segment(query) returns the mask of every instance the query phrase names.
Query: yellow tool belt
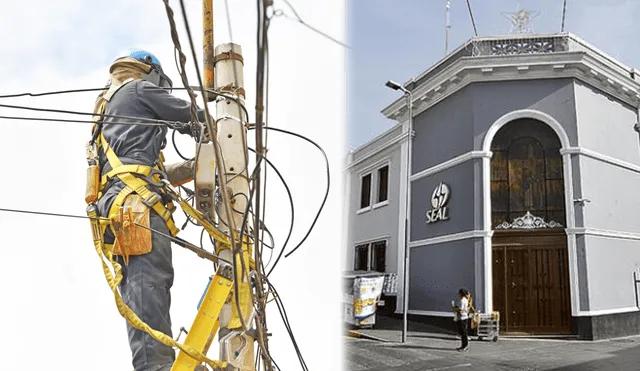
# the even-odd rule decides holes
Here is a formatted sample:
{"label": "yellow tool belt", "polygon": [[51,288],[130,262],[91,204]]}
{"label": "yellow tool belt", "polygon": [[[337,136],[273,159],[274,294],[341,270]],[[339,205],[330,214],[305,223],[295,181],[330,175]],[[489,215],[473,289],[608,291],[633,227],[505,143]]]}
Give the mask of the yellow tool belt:
{"label": "yellow tool belt", "polygon": [[135,174],[145,177],[150,177],[158,183],[157,188],[163,187],[158,177],[159,173],[164,171],[162,164],[164,159],[161,151],[159,155],[160,157],[157,166],[151,167],[143,165],[123,165],[112,149],[108,144],[101,132],[98,143],[102,147],[112,169],[101,178],[100,191],[102,192],[107,183],[112,179],[116,177],[125,184],[125,188],[118,194],[109,211],[109,219],[116,215],[125,202],[126,197],[133,193],[138,195],[143,199],[143,203],[153,209],[165,222],[172,236],[176,236],[179,231],[173,220],[172,215],[176,208],[174,204],[169,200],[166,207],[163,203],[161,195],[152,191],[148,187],[150,184],[147,180],[133,175]]}
{"label": "yellow tool belt", "polygon": [[[101,228],[103,234],[108,226],[116,238],[115,246],[111,246],[114,254],[123,256],[127,264],[129,255],[142,255],[150,252],[152,248],[152,237],[150,229],[150,209],[154,210],[164,221],[172,237],[176,236],[179,231],[175,224],[172,215],[176,208],[171,199],[163,200],[165,193],[161,177],[165,172],[163,155],[160,151],[155,167],[134,164],[128,165],[123,164],[106,140],[101,130],[96,139],[96,149],[102,149],[112,170],[100,176],[99,171],[101,165],[97,165],[97,174],[93,174],[96,184],[99,180],[97,199],[101,198],[108,183],[116,178],[123,182],[125,186],[116,197],[106,216],[112,223],[102,223]],[[100,105],[100,115],[102,116],[106,107],[106,100]],[[132,228],[134,223],[141,225],[148,229]],[[155,186],[157,192],[150,190],[151,185]]]}

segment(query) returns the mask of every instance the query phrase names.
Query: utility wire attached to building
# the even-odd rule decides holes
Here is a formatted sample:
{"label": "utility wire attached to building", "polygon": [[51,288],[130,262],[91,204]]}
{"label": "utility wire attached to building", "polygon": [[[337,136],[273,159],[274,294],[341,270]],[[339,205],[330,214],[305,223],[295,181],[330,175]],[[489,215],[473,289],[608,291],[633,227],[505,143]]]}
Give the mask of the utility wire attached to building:
{"label": "utility wire attached to building", "polygon": [[473,14],[470,2],[470,0],[466,0],[467,5],[469,13],[473,28],[475,37],[478,37],[478,33]]}
{"label": "utility wire attached to building", "polygon": [[562,20],[561,31],[562,32],[566,31],[565,30],[565,22],[566,14],[567,0],[563,0]]}

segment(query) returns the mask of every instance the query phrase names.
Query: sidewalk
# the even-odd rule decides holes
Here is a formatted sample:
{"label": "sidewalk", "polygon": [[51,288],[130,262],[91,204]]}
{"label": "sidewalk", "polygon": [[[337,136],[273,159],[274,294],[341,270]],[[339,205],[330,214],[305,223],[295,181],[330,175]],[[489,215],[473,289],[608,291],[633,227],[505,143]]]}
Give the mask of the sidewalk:
{"label": "sidewalk", "polygon": [[461,344],[454,332],[415,322],[410,322],[407,343],[401,343],[402,320],[385,317],[378,317],[376,329],[363,329],[355,330],[366,336],[381,339],[375,340],[347,338],[346,343],[347,370],[358,371],[362,370],[373,371],[407,370],[424,371],[449,370],[526,371],[551,370],[560,371],[622,370],[627,371],[640,370],[640,337],[635,337],[602,341],[591,341],[518,338],[501,338],[496,342],[486,341],[477,341],[475,337],[470,337],[469,351],[461,353],[454,350]]}

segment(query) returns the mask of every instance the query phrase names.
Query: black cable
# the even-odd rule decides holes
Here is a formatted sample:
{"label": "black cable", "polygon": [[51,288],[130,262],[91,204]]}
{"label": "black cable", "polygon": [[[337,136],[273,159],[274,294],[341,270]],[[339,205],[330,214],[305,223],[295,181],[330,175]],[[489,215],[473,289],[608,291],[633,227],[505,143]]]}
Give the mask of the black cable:
{"label": "black cable", "polygon": [[286,4],[291,10],[296,18],[296,20],[290,17],[283,13],[282,14],[285,18],[298,21],[301,24],[305,26],[311,30],[328,39],[339,45],[351,50],[350,46],[330,36],[324,32],[310,25],[303,20],[299,15],[295,9],[288,0],[283,0]]}
{"label": "black cable", "polygon": [[[264,125],[269,126],[269,110],[270,66],[269,41],[268,34],[272,17],[267,16],[266,19],[265,31],[267,34],[264,40],[264,61],[265,75],[264,79],[265,91],[264,100],[265,98],[264,111]],[[271,235],[271,238],[273,247],[271,249],[269,259],[265,266],[262,254],[263,255],[264,251],[262,247],[264,246],[264,232],[270,233],[264,224],[264,222],[261,223],[263,228],[260,238],[261,247],[259,251],[260,257],[260,262],[263,272],[273,259],[273,256],[275,244]],[[267,182],[268,168],[265,168],[264,175],[264,194],[262,208],[262,216],[257,216],[259,221],[263,221],[266,220],[266,208]],[[264,148],[268,148],[268,131],[266,131],[264,137]],[[293,220],[292,218],[291,226],[290,237],[293,227]],[[264,154],[265,160],[267,155],[267,150]],[[293,201],[291,200],[292,208],[293,206]]]}
{"label": "black cable", "polygon": [[51,95],[64,94],[71,93],[86,92],[90,92],[107,90],[109,88],[102,87],[100,88],[90,88],[80,89],[66,90],[56,91],[41,93],[33,93],[29,92],[25,93],[21,93],[5,95],[0,95],[0,99],[7,98],[13,98],[27,96],[35,97]]}
{"label": "black cable", "polygon": [[[0,119],[18,120],[33,121],[53,122],[70,123],[105,123],[101,120],[96,121],[84,120],[60,119],[48,118],[29,117],[9,116],[0,116]],[[116,121],[114,122],[108,122],[108,124],[121,125],[130,125],[153,126],[164,126],[164,124],[141,123],[131,122],[120,122]]]}
{"label": "black cable", "polygon": [[563,2],[562,18],[561,31],[562,32],[566,31],[565,30],[565,23],[566,13],[567,1],[565,0]]}
{"label": "black cable", "polygon": [[[260,156],[259,158],[264,159],[267,163],[275,172],[281,181],[285,188],[289,201],[291,212],[291,221],[289,231],[286,239],[281,250],[274,263],[274,264],[267,274],[269,276],[277,264],[283,254],[292,234],[295,218],[295,211],[293,197],[289,187],[283,176],[274,164],[264,156]],[[257,152],[252,148],[248,147],[249,150],[255,153]]]}
{"label": "black cable", "polygon": [[269,287],[273,292],[275,301],[286,329],[288,333],[293,344],[301,364],[303,370],[309,370],[305,362],[292,330],[284,304],[280,296],[272,283],[266,277],[264,278],[268,283]]}
{"label": "black cable", "polygon": [[[255,91],[256,95],[255,117],[255,121],[260,124],[256,131],[256,164],[266,156],[262,126],[265,125],[264,119],[265,109],[264,105],[265,83],[265,70],[266,50],[265,45],[267,44],[268,34],[267,30],[269,21],[267,14],[267,9],[272,6],[272,2],[267,0],[257,0],[257,29],[256,36],[257,40],[256,87]],[[260,235],[261,197],[267,197],[263,194],[262,178],[260,172],[261,167],[257,167],[258,172],[256,178],[253,179],[255,198],[255,210],[254,226],[257,244],[256,251],[256,267],[263,268],[262,255],[263,248],[260,241]],[[266,304],[260,299],[257,304],[259,311],[264,312],[257,320],[259,329],[266,331]],[[268,346],[268,338],[265,337],[261,342],[263,351],[262,353],[265,363],[268,361],[267,357],[273,361]],[[258,274],[256,278],[256,284],[262,291],[263,284],[262,277],[262,273],[258,268]],[[271,364],[266,369],[272,369]]]}
{"label": "black cable", "polygon": [[176,143],[175,138],[176,130],[174,129],[172,133],[172,141],[174,148],[176,152],[183,160],[190,161],[195,160],[195,157],[190,159],[183,156],[181,152],[180,152]]}
{"label": "black cable", "polygon": [[[139,121],[142,121],[142,123],[136,122],[135,124],[139,125],[156,126],[173,126],[181,124],[185,124],[178,121],[170,121],[153,119],[141,117],[126,116],[118,115],[111,115],[103,114],[102,116],[104,117],[120,119],[127,119]],[[97,114],[93,113],[74,111],[41,108],[25,106],[8,105],[4,104],[0,104],[0,107],[35,111],[42,112],[47,112],[67,114],[81,115],[92,116],[97,116]],[[108,121],[104,123],[110,124]],[[155,123],[155,125],[151,125],[151,123]]]}
{"label": "black cable", "polygon": [[[326,154],[322,147],[312,140],[302,135],[289,131],[282,129],[271,127],[264,127],[264,129],[271,130],[291,135],[302,139],[310,143],[316,147],[322,154],[325,160],[326,167],[327,183],[326,191],[321,205],[308,231],[303,238],[290,252],[285,255],[285,258],[288,257],[296,251],[308,237],[313,229],[323,209],[329,194],[330,186],[330,173],[329,162]],[[253,127],[248,129],[254,129]]]}
{"label": "black cable", "polygon": [[229,4],[228,0],[225,0],[225,5],[227,24],[229,33],[229,37],[232,44],[233,42],[233,38],[232,25],[230,13]]}
{"label": "black cable", "polygon": [[474,31],[474,34],[477,38],[478,34],[476,26],[475,21],[471,7],[470,2],[470,0],[466,0],[467,5],[470,17]]}
{"label": "black cable", "polygon": [[[43,212],[24,210],[14,209],[0,208],[0,211],[18,213],[19,213],[48,216],[52,216],[69,218],[84,219],[103,220],[108,221],[108,218],[100,217],[93,218],[86,216],[82,216],[66,214],[56,213]],[[183,247],[197,250],[198,247],[192,244],[185,240],[165,234],[162,232],[156,230],[134,222],[135,225],[143,228],[148,230],[152,232],[163,236],[169,239],[175,243]],[[205,250],[206,254],[211,257],[230,263],[230,262],[216,255]],[[198,251],[190,250],[192,251],[196,252]]]}
{"label": "black cable", "polygon": [[36,215],[53,216],[69,218],[85,219],[104,220],[110,220],[103,217],[91,218],[87,216],[83,216],[57,213],[43,212],[24,210],[14,209],[0,208],[0,211],[17,213],[32,214]]}
{"label": "black cable", "polygon": [[[63,94],[83,92],[103,91],[106,88],[90,88],[82,89],[64,90],[39,93],[33,93],[29,92],[6,95],[0,95],[0,99],[7,98],[13,98],[26,96],[35,97]],[[204,89],[208,94],[214,97],[221,96],[234,101],[239,105],[244,112],[247,118],[247,123],[249,120],[249,116],[248,111],[242,102],[236,97],[230,94],[223,92],[219,92],[214,89]],[[165,88],[157,86],[153,86],[148,89],[173,90],[192,90],[191,88],[179,87]],[[180,72],[177,64],[176,66]]]}

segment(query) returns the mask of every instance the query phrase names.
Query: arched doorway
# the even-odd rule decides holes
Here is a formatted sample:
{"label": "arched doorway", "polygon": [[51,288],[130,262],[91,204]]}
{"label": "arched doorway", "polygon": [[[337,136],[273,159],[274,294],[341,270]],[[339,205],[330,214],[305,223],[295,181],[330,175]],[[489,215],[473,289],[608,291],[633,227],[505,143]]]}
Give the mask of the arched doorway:
{"label": "arched doorway", "polygon": [[571,329],[571,313],[567,243],[564,227],[566,223],[565,199],[562,158],[560,153],[561,143],[553,129],[538,120],[521,118],[510,122],[498,130],[491,144],[491,219],[493,231],[492,244],[493,308],[500,312],[502,332],[525,334],[569,334]]}

